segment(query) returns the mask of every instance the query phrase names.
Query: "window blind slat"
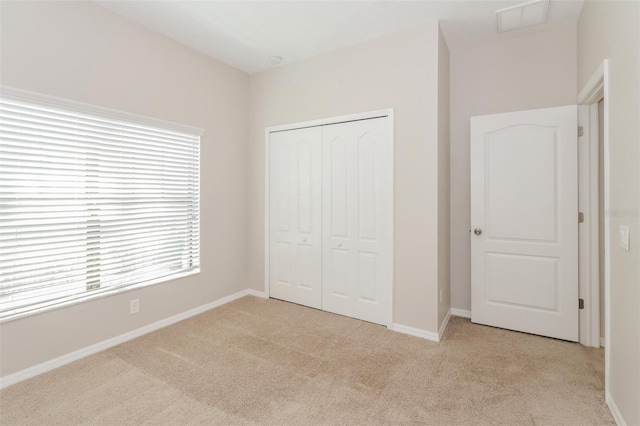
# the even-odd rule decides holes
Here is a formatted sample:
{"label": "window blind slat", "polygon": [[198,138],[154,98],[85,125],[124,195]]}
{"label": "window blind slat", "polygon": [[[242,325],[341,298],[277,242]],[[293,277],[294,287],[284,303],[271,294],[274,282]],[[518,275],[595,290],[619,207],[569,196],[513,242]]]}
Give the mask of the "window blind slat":
{"label": "window blind slat", "polygon": [[[135,164],[131,159],[135,159],[143,164],[154,165],[170,164],[187,169],[192,162],[194,155],[176,155],[171,158],[166,158],[167,151],[156,151],[127,148],[119,149],[109,149],[99,150],[88,146],[77,147],[37,141],[28,141],[16,138],[6,137],[4,141],[3,153],[9,158],[19,158],[27,154],[33,154],[33,159],[48,158],[60,160],[67,160],[69,153],[73,153],[75,159],[83,158],[86,162],[99,163],[121,163],[123,167],[129,164]],[[128,153],[127,158],[122,159],[124,152]]]}
{"label": "window blind slat", "polygon": [[56,123],[60,125],[67,123],[77,126],[84,122],[94,123],[95,127],[113,128],[119,131],[123,130],[130,134],[151,135],[161,138],[192,139],[200,136],[191,134],[162,129],[158,127],[143,126],[120,120],[114,120],[107,118],[100,118],[96,116],[85,115],[81,113],[66,111],[59,109],[33,108],[33,106],[26,103],[5,102],[0,100],[0,115],[17,115],[21,117],[32,117],[35,119],[46,119],[51,118]]}
{"label": "window blind slat", "polygon": [[[88,289],[82,286],[83,282],[73,282],[58,286],[54,288],[44,288],[39,290],[40,294],[36,291],[29,292],[34,295],[30,297],[19,294],[13,297],[23,299],[22,307],[16,307],[11,304],[0,302],[0,315],[6,317],[7,315],[16,316],[57,306],[78,300],[83,300],[113,293],[123,288],[131,286],[131,282],[136,282],[140,285],[165,281],[176,277],[180,277],[190,273],[198,272],[199,265],[186,268],[177,263],[167,265],[168,269],[152,271],[141,269],[139,274],[129,276],[126,280],[116,281],[110,281],[101,287]],[[45,299],[41,297],[45,293],[50,296]],[[181,272],[176,274],[176,271],[180,268]]]}
{"label": "window blind slat", "polygon": [[[100,179],[104,179],[106,183],[116,182],[120,185],[130,182],[131,185],[139,184],[139,181],[153,180],[156,185],[169,184],[175,181],[182,183],[186,179],[192,179],[192,173],[188,170],[170,165],[157,166],[151,167],[142,163],[136,171],[123,167],[119,167],[109,164],[100,165],[96,164],[93,169],[79,168],[70,163],[60,163],[55,167],[43,167],[42,163],[49,160],[43,157],[38,161],[33,160],[20,163],[20,159],[6,158],[0,162],[2,169],[0,173],[8,179],[17,177],[24,185],[33,186],[30,181],[41,180],[48,175],[56,175],[64,189],[65,183],[75,188],[81,183],[86,187],[90,188],[92,184],[97,185],[102,183]],[[79,178],[85,178],[88,182],[82,182]],[[88,176],[87,172],[92,172]]]}
{"label": "window blind slat", "polygon": [[[73,231],[77,229],[84,229],[79,225],[74,222],[70,222],[56,223],[43,225],[38,222],[33,225],[29,226],[0,227],[0,234],[5,238],[20,233],[21,237],[24,233],[25,238],[41,232],[54,232],[59,236],[61,232],[68,231]],[[116,222],[112,225],[106,225],[101,222],[101,231],[104,233],[111,230],[117,231],[120,230],[125,231],[149,226],[152,224],[147,220],[129,220],[126,222]],[[173,224],[178,225],[185,223],[190,225],[195,229],[199,229],[193,223],[190,217],[183,217],[181,221],[172,220],[170,221],[156,221],[155,224],[168,226]]]}
{"label": "window blind slat", "polygon": [[50,148],[74,147],[80,152],[94,151],[96,152],[125,151],[133,153],[143,154],[146,151],[154,153],[159,152],[167,152],[175,155],[175,158],[183,158],[189,155],[190,151],[176,148],[176,144],[159,145],[151,146],[138,140],[118,138],[117,140],[106,141],[100,137],[91,137],[91,135],[83,135],[76,132],[72,133],[42,132],[26,132],[20,127],[0,126],[0,130],[4,133],[6,140],[21,143],[25,146],[50,146]]}
{"label": "window blind slat", "polygon": [[[62,250],[69,251],[75,248],[80,248],[84,250],[92,242],[85,239],[72,238],[74,239],[60,239],[56,242],[48,241],[37,243],[29,240],[29,244],[19,245],[8,248],[0,248],[0,263],[8,262],[26,257],[32,258],[36,258],[53,250]],[[179,228],[175,229],[169,230],[157,230],[135,234],[129,233],[121,233],[109,238],[100,238],[100,249],[107,249],[111,247],[116,247],[123,250],[127,248],[129,243],[143,246],[145,242],[150,241],[158,242],[165,245],[167,237],[179,237],[184,230]]]}
{"label": "window blind slat", "polygon": [[164,151],[173,153],[179,157],[184,156],[188,149],[192,147],[191,141],[161,140],[156,140],[152,145],[148,138],[140,138],[120,133],[105,133],[90,129],[53,128],[36,128],[30,127],[28,122],[14,123],[10,124],[0,121],[0,130],[6,135],[7,139],[15,139],[35,144],[51,142],[59,145],[76,146],[80,148],[92,148],[106,151],[121,148],[134,151],[145,149],[155,152]]}
{"label": "window blind slat", "polygon": [[118,291],[124,288],[162,281],[198,271],[200,266],[199,189],[200,136],[148,124],[152,119],[141,118],[121,119],[124,114],[107,111],[101,117],[99,108],[84,106],[74,110],[57,106],[70,103],[43,98],[41,103],[33,93],[23,98],[16,94],[0,96],[0,321]]}
{"label": "window blind slat", "polygon": [[[116,275],[122,275],[122,269],[128,267],[133,267],[150,262],[154,264],[161,264],[160,260],[169,260],[178,259],[189,260],[194,254],[189,252],[189,257],[186,259],[182,252],[182,246],[174,245],[166,247],[155,246],[159,248],[153,252],[143,253],[129,253],[110,256],[108,250],[99,262],[93,262],[93,267],[87,268],[86,262],[80,263],[65,263],[63,272],[59,271],[61,265],[60,263],[50,266],[41,268],[33,271],[31,275],[3,274],[4,278],[11,279],[14,284],[9,288],[13,291],[20,291],[21,288],[29,288],[32,286],[43,283],[49,284],[56,279],[55,272],[59,280],[67,280],[83,274],[87,275],[94,271],[99,271],[101,275],[108,273]],[[4,290],[0,286],[0,295]],[[154,248],[150,245],[147,249]]]}

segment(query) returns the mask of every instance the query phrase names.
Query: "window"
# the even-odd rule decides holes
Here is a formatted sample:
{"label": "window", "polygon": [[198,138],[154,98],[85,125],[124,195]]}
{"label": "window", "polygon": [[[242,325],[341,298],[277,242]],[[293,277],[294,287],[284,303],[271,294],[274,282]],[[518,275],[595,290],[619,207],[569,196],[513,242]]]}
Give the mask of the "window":
{"label": "window", "polygon": [[147,285],[199,272],[200,263],[199,232],[199,155],[201,130],[15,90],[4,88],[0,92],[0,320],[13,319],[33,312],[115,292],[126,287]]}

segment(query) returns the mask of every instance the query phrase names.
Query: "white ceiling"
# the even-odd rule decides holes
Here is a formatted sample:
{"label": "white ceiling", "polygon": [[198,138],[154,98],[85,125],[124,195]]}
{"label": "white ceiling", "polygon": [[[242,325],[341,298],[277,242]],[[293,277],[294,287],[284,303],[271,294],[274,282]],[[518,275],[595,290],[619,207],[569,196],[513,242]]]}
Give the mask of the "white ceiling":
{"label": "white ceiling", "polygon": [[93,0],[97,4],[190,47],[249,73],[254,73],[278,66],[271,63],[270,56],[282,56],[285,64],[352,45],[398,31],[418,26],[424,22],[439,20],[450,49],[461,48],[484,42],[545,30],[563,22],[576,21],[585,0],[551,0],[547,23],[506,33],[497,34],[495,11],[527,1],[498,0],[378,1],[156,1],[121,1]]}

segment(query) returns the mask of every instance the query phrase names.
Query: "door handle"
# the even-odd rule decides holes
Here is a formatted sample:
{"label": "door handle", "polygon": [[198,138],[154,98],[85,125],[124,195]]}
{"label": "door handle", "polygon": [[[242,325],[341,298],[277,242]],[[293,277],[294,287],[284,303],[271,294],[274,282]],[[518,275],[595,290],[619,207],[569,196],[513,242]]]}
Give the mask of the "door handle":
{"label": "door handle", "polygon": [[342,243],[340,243],[336,246],[339,248],[343,247],[342,246]]}
{"label": "door handle", "polygon": [[302,242],[307,242],[307,238],[305,238],[307,237],[303,238]]}
{"label": "door handle", "polygon": [[478,236],[480,236],[482,233],[483,232],[482,229],[478,228],[477,228],[475,229],[474,230],[474,234]]}

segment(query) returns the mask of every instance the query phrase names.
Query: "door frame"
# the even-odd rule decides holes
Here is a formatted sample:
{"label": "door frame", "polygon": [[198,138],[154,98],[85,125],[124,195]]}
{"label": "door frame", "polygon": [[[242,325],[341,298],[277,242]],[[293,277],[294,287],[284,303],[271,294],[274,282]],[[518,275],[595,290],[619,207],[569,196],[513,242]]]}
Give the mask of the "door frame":
{"label": "door frame", "polygon": [[[579,166],[582,170],[579,181],[581,195],[585,194],[584,203],[580,203],[581,211],[585,213],[585,221],[580,228],[580,296],[586,299],[584,313],[580,313],[580,343],[587,346],[600,347],[599,252],[599,237],[598,233],[599,213],[598,162],[599,154],[598,103],[604,97],[603,138],[604,157],[603,161],[604,197],[603,203],[605,212],[610,209],[609,185],[610,181],[609,102],[609,66],[607,58],[599,66],[577,97],[579,108],[579,125],[583,126],[584,134],[580,144],[581,153]],[[605,329],[605,392],[608,400],[610,385],[609,381],[610,360],[610,251],[606,245],[610,238],[610,218],[605,214],[604,221],[604,243],[606,248],[604,257]]]}
{"label": "door frame", "polygon": [[597,102],[592,105],[578,105],[578,126],[582,127],[583,135],[578,137],[579,173],[579,212],[583,213],[583,222],[579,224],[579,297],[584,300],[584,309],[579,310],[579,318],[580,326],[579,341],[583,346],[600,347],[600,333],[599,255],[599,172],[599,132]]}
{"label": "door frame", "polygon": [[[264,243],[264,290],[266,297],[270,297],[270,201],[270,134],[276,132],[328,125],[379,118],[387,118],[388,133],[391,138],[390,142],[392,146],[390,163],[392,176],[395,176],[393,152],[394,140],[394,123],[393,108],[385,109],[306,121],[266,127],[265,132],[265,143],[264,160],[265,164],[264,211],[265,220],[264,225],[265,236]],[[395,182],[392,182],[391,206],[387,206],[391,218],[389,231],[391,236],[391,261],[392,277],[395,277],[394,246],[395,248],[394,229]],[[387,314],[386,323],[387,328],[391,328],[393,321],[393,298],[394,280],[393,278],[387,294],[387,305],[386,310]]]}

